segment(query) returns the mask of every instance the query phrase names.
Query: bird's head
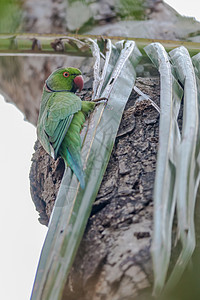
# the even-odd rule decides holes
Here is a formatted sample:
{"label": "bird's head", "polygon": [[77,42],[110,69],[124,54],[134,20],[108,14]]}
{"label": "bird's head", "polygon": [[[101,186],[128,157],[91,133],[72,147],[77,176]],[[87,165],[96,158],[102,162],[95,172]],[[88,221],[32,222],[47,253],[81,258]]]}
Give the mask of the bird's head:
{"label": "bird's head", "polygon": [[81,72],[79,69],[70,67],[68,68],[60,68],[56,70],[47,78],[46,83],[46,89],[50,91],[67,91],[74,92],[74,94],[77,90],[81,91],[83,87],[83,77],[81,76]]}

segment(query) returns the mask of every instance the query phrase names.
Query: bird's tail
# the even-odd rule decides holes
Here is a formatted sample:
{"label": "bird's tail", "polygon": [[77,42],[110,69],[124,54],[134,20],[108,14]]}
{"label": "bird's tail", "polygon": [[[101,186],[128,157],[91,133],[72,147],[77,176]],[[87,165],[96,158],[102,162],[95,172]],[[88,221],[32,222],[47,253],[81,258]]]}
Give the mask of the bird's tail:
{"label": "bird's tail", "polygon": [[71,155],[71,154],[67,148],[67,163],[73,171],[78,179],[80,183],[81,188],[84,189],[85,187],[85,176],[82,165],[80,154],[75,155]]}
{"label": "bird's tail", "polygon": [[62,146],[62,151],[60,151],[60,154],[63,158],[65,162],[65,165],[70,167],[75,174],[80,183],[81,188],[84,189],[85,187],[85,175],[83,170],[82,163],[80,155],[80,151],[77,150],[79,149],[72,149],[75,151],[69,151],[69,150],[66,146],[64,150]]}
{"label": "bird's tail", "polygon": [[82,189],[84,189],[85,185],[85,179],[81,158],[81,143],[80,132],[85,119],[84,113],[82,111],[78,111],[74,116],[70,125],[69,129],[66,134],[63,140],[59,149],[59,154],[64,158],[65,162],[72,170],[75,174],[79,181]]}

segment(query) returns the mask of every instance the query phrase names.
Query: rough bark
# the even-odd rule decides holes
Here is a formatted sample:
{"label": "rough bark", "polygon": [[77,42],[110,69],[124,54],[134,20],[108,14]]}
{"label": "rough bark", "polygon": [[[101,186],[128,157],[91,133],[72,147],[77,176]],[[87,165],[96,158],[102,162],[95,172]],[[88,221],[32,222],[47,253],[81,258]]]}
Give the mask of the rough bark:
{"label": "rough bark", "polygon": [[[150,251],[152,228],[152,210],[153,206],[152,199],[153,184],[155,175],[156,153],[158,138],[158,127],[159,113],[147,102],[134,103],[139,96],[133,91],[127,104],[107,169],[88,222],[87,227],[65,289],[63,300],[94,300],[107,299],[112,300],[135,299],[138,294],[151,287],[152,281],[152,269]],[[47,223],[53,206],[63,172],[63,163],[61,159],[54,162],[37,143],[30,175],[31,179],[31,186],[33,199],[40,214],[41,223]],[[159,79],[138,78],[136,84],[143,92],[148,94],[159,105]]]}

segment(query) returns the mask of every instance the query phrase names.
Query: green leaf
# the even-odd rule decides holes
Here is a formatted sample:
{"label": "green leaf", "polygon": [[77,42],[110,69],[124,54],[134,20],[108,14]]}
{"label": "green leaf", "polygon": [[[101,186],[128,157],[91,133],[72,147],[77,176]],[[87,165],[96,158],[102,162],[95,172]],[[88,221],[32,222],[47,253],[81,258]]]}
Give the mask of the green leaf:
{"label": "green leaf", "polygon": [[[101,104],[96,108],[95,112],[90,120],[83,140],[82,157],[85,166],[86,180],[86,186],[84,190],[79,189],[79,184],[76,178],[69,169],[66,170],[59,190],[46,239],[41,256],[32,294],[32,300],[38,299],[61,299],[63,290],[69,271],[74,259],[88,220],[92,206],[97,194],[105,171],[107,166],[114,143],[120,123],[124,108],[134,85],[136,75],[135,71],[135,67],[138,62],[141,55],[133,41],[124,42],[124,41],[112,45],[110,41],[107,41],[108,52],[106,54],[104,69],[100,70],[100,58],[101,54],[97,44],[90,40],[95,58],[94,71],[94,99],[97,95],[108,98],[108,105]],[[100,79],[105,80],[107,83],[104,89]],[[113,60],[113,55],[118,57]]]}
{"label": "green leaf", "polygon": [[166,289],[171,289],[176,286],[190,260],[196,245],[195,237],[194,214],[196,199],[196,195],[199,182],[199,173],[196,173],[196,166],[197,162],[196,151],[199,142],[198,139],[199,121],[198,104],[198,95],[195,74],[189,54],[186,48],[180,47],[170,52],[170,56],[175,67],[177,77],[184,86],[184,97],[183,120],[180,145],[178,146],[176,160],[177,160],[176,181],[177,217],[178,215],[178,232],[179,232],[182,245],[182,249],[167,284]]}
{"label": "green leaf", "polygon": [[[180,47],[175,49],[170,52],[170,59],[164,48],[159,44],[151,44],[144,49],[158,68],[160,72],[161,90],[161,94],[160,98],[161,104],[159,143],[155,184],[154,189],[154,233],[152,245],[152,255],[155,281],[154,282],[154,295],[159,295],[162,291],[167,292],[175,288],[188,264],[195,248],[194,210],[195,206],[197,189],[199,184],[199,145],[200,141],[199,136],[199,122],[198,95],[195,74],[189,54],[186,48]],[[178,221],[177,230],[182,246],[178,258],[166,284],[166,278],[169,266],[171,252],[172,226],[175,210],[176,205]],[[178,82],[179,80],[184,88],[183,124],[181,134],[177,122],[177,117],[179,112],[182,95],[182,91]],[[197,77],[199,73],[199,61],[196,56],[194,59]]]}
{"label": "green leaf", "polygon": [[0,21],[1,19],[0,26],[0,33],[12,33],[17,31],[18,29],[19,31],[20,24],[22,20],[22,11],[21,9],[22,1],[16,0],[1,0],[0,7]]}
{"label": "green leaf", "polygon": [[159,142],[157,160],[156,175],[154,187],[154,226],[152,246],[152,253],[154,276],[154,294],[156,295],[160,293],[164,285],[170,260],[171,250],[172,226],[175,207],[174,186],[176,161],[175,157],[177,145],[180,141],[180,134],[177,122],[177,118],[180,106],[180,101],[182,97],[183,93],[182,89],[173,75],[172,67],[167,53],[162,45],[158,43],[153,43],[144,48],[147,54],[158,69],[160,73],[160,109]]}

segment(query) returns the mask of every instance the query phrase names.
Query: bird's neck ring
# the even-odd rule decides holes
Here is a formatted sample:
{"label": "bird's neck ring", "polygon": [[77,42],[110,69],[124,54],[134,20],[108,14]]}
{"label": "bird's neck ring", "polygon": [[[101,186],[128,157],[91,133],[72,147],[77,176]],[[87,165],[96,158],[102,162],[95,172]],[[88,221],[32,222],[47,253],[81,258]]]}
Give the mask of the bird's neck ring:
{"label": "bird's neck ring", "polygon": [[51,88],[50,87],[47,82],[46,80],[45,82],[45,90],[48,92],[72,92],[69,90],[55,90]]}

